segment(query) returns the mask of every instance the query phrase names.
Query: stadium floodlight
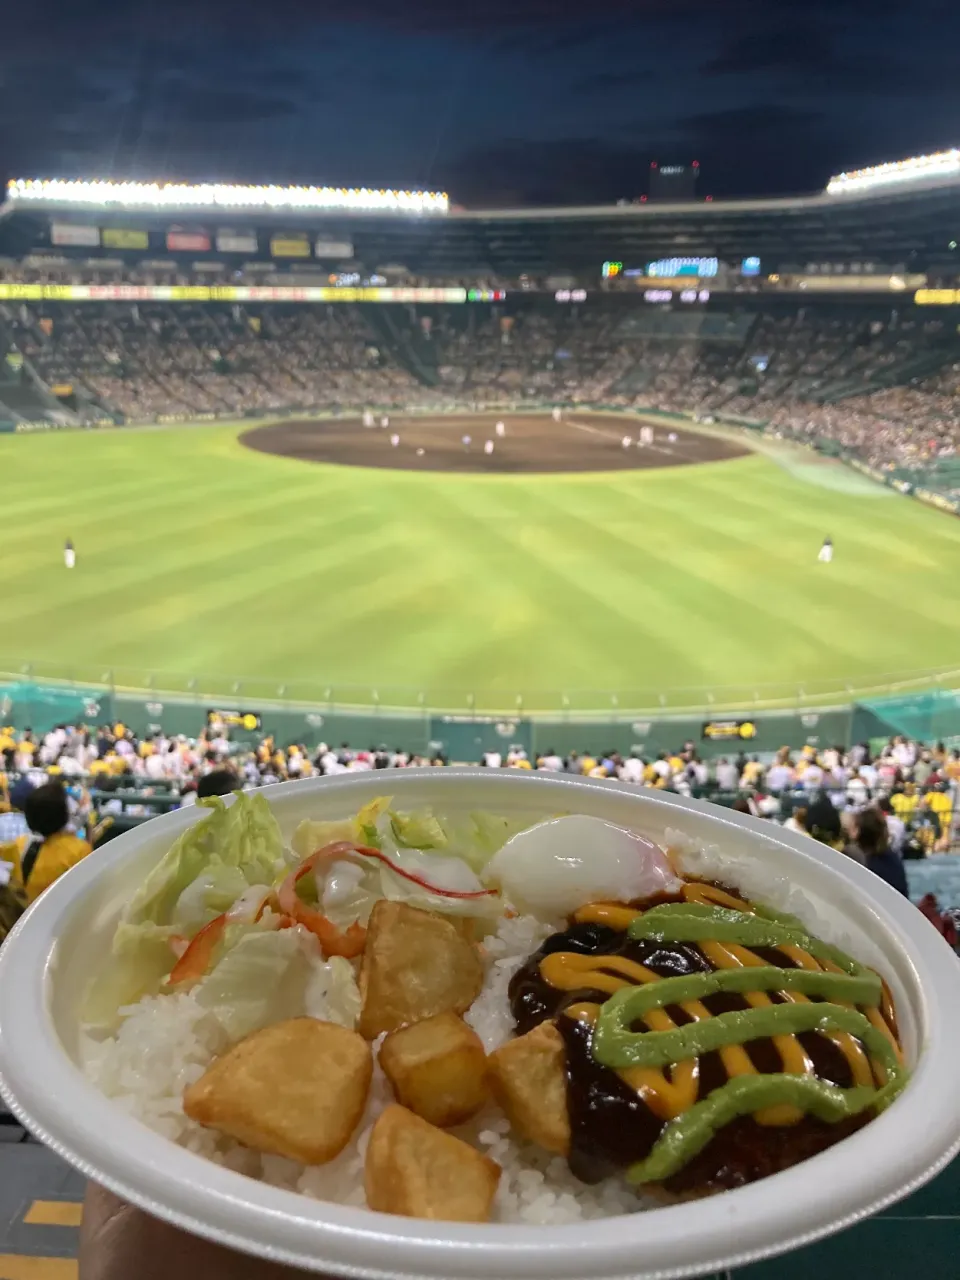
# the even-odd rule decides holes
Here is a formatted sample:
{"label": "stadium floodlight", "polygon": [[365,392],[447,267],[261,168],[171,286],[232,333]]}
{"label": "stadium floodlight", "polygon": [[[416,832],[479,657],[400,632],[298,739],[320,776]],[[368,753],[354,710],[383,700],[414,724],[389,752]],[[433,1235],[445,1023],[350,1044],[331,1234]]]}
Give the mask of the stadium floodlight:
{"label": "stadium floodlight", "polygon": [[433,192],[316,187],[248,186],[225,184],[148,183],[106,180],[73,180],[13,179],[8,183],[7,196],[10,203],[154,210],[215,209],[372,212],[412,214],[445,214],[450,210],[447,193]]}
{"label": "stadium floodlight", "polygon": [[954,148],[942,152],[874,166],[837,175],[831,178],[826,187],[827,194],[834,195],[861,192],[875,187],[900,184],[960,175],[960,149]]}

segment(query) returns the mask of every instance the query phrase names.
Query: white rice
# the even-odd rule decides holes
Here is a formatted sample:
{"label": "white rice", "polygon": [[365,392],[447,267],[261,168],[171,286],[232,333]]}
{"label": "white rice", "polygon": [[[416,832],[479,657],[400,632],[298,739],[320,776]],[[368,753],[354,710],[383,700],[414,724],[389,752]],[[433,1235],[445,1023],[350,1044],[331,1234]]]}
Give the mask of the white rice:
{"label": "white rice", "polygon": [[[364,1116],[352,1141],[336,1160],[322,1166],[305,1166],[279,1156],[260,1154],[189,1119],[183,1112],[182,1093],[230,1043],[216,1017],[190,994],[146,997],[126,1011],[117,1035],[100,1042],[88,1037],[84,1045],[84,1067],[89,1078],[121,1107],[156,1132],[195,1153],[251,1177],[322,1200],[365,1207],[363,1164],[370,1131],[379,1114],[393,1099],[389,1085],[377,1063]],[[630,1212],[648,1205],[617,1178],[590,1188],[573,1177],[565,1160],[514,1138],[502,1113],[492,1104],[469,1123],[452,1131],[495,1160],[503,1170],[493,1214],[494,1221],[557,1224]],[[510,1037],[514,1028],[506,992],[511,977],[543,940],[562,925],[546,924],[531,916],[505,919],[484,945],[488,964],[484,988],[465,1017],[490,1052]],[[308,1014],[325,1018],[320,983],[311,983]]]}
{"label": "white rice", "polygon": [[[364,1207],[363,1164],[372,1124],[393,1098],[387,1081],[376,1064],[364,1117],[352,1141],[337,1159],[323,1166],[305,1166],[281,1157],[257,1153],[188,1119],[182,1110],[182,1090],[201,1076],[212,1059],[228,1047],[228,1037],[213,1014],[189,994],[147,997],[127,1010],[117,1035],[101,1043],[88,1038],[85,1047],[85,1068],[89,1078],[121,1107],[156,1132],[198,1154],[241,1173],[317,1199]],[[515,1138],[503,1114],[491,1104],[478,1117],[453,1132],[495,1160],[503,1170],[493,1214],[494,1221],[547,1225],[611,1216],[651,1207],[654,1202],[639,1196],[616,1177],[590,1188],[573,1177],[565,1160]],[[465,1016],[490,1052],[509,1038],[514,1029],[506,989],[517,969],[561,923],[546,924],[529,915],[502,919],[496,934],[484,940],[487,968],[484,989]],[[755,860],[730,856],[671,830],[666,842],[686,874],[719,878],[738,887],[746,895],[795,914],[813,926],[810,901],[784,877],[774,875]],[[326,1018],[323,982],[310,982],[307,1014]]]}

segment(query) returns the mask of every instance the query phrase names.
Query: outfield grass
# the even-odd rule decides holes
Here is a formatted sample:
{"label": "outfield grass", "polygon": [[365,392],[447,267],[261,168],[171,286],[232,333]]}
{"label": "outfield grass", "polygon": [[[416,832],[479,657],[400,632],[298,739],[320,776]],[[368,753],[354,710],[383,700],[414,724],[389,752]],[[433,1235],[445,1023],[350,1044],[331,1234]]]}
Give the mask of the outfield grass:
{"label": "outfield grass", "polygon": [[[528,707],[556,706],[563,689],[574,707],[607,706],[613,690],[624,707],[656,704],[658,691],[673,690],[668,705],[701,701],[700,688],[712,687],[719,702],[883,683],[893,673],[960,666],[960,521],[873,486],[843,484],[833,468],[790,470],[764,455],[689,468],[595,476],[478,477],[325,467],[254,453],[238,444],[236,426],[0,436],[0,489],[4,515],[0,554],[0,670],[31,660],[39,673],[96,679],[109,670],[118,684],[181,688],[194,675],[201,691],[228,691],[236,677],[251,694],[366,701],[374,688],[384,703],[460,704],[474,690],[478,706],[510,706],[519,692]],[[835,561],[827,567],[815,559],[825,533],[835,540]],[[78,567],[65,570],[61,546],[68,535],[77,546]]]}

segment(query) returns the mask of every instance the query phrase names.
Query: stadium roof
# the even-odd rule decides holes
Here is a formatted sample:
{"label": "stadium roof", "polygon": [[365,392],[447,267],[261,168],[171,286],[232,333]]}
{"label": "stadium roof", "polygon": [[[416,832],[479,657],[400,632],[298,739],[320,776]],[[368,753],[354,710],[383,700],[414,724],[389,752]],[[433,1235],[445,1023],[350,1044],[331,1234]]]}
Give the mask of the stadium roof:
{"label": "stadium roof", "polygon": [[822,262],[858,262],[958,273],[956,245],[960,238],[960,153],[957,161],[909,170],[906,180],[896,177],[910,161],[837,177],[823,194],[791,198],[475,211],[393,207],[311,206],[310,201],[207,205],[166,203],[161,207],[59,198],[55,192],[39,200],[13,194],[0,211],[0,252],[17,256],[50,246],[50,224],[56,221],[114,227],[141,227],[161,235],[174,220],[213,229],[224,223],[265,230],[264,244],[281,230],[352,244],[356,260],[369,268],[392,263],[422,274],[597,272],[605,260],[616,260],[631,268],[664,256],[713,256],[733,264],[746,257],[760,257],[766,272]]}

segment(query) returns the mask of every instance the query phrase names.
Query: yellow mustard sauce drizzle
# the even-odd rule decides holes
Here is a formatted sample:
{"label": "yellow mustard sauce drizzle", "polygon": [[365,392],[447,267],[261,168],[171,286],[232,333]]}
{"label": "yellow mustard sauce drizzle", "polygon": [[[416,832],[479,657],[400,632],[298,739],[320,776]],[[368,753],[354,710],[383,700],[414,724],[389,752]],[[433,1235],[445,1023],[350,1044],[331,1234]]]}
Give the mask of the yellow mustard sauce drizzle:
{"label": "yellow mustard sauce drizzle", "polygon": [[[625,987],[659,981],[661,977],[640,963],[621,956],[553,952],[539,962],[542,979],[558,990],[574,991],[586,988],[611,994]],[[668,1068],[632,1067],[617,1072],[657,1117],[667,1122],[689,1110],[697,1101],[699,1081],[699,1058],[680,1061]],[[835,1044],[847,1061],[854,1085],[882,1085],[887,1079],[883,1067],[870,1058],[856,1038],[845,1032],[831,1031],[822,1033]],[[714,970],[766,966],[770,963],[748,948],[736,943],[700,942],[702,953]],[[616,903],[594,903],[581,908],[573,916],[575,923],[596,923],[624,932],[642,912]],[[698,883],[685,883],[681,893],[685,901],[753,913],[753,905],[715,886]],[[786,1074],[814,1075],[814,1065],[797,1036],[790,1034],[771,1037]],[[729,1078],[758,1073],[744,1045],[726,1045],[717,1050]],[[778,1105],[758,1110],[753,1117],[760,1125],[782,1127],[795,1125],[804,1113],[792,1105]],[[832,960],[819,961],[797,945],[783,945],[778,948],[795,966],[812,971],[843,972]],[[892,1001],[886,988],[882,1007],[862,1010],[871,1023],[888,1038],[902,1061],[902,1054],[888,1020],[892,1021]],[[653,1031],[673,1030],[678,1026],[665,1009],[651,1009],[642,1020]],[[583,1001],[565,1010],[565,1014],[594,1024],[601,1006]],[[701,1001],[688,1001],[679,1006],[693,1022],[713,1016]],[[775,1003],[766,992],[744,993],[748,1005],[756,1009]],[[801,992],[778,992],[780,1000],[796,1003],[810,1002]]]}

